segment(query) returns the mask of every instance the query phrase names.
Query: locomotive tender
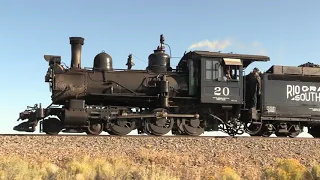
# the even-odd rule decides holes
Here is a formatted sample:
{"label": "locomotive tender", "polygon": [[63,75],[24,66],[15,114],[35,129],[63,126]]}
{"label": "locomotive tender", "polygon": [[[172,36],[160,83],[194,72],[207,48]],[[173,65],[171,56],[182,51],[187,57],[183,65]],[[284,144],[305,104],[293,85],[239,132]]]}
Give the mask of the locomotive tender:
{"label": "locomotive tender", "polygon": [[[274,132],[278,135],[295,137],[302,129],[302,125],[313,125],[313,131],[316,132],[317,124],[317,118],[320,114],[318,86],[312,84],[319,81],[319,76],[305,76],[312,75],[305,72],[307,67],[288,67],[274,66],[261,76],[263,89],[257,108],[247,109],[246,104],[246,77],[243,70],[254,61],[270,61],[269,57],[263,56],[201,51],[191,51],[184,54],[174,70],[170,65],[171,56],[165,53],[164,36],[160,35],[160,44],[149,57],[146,70],[131,70],[131,54],[128,59],[128,69],[114,69],[112,57],[104,51],[95,56],[92,68],[81,68],[81,55],[84,38],[78,37],[70,37],[71,51],[71,68],[61,66],[61,56],[47,55],[43,56],[50,66],[44,80],[50,84],[52,102],[46,109],[37,104],[20,113],[18,120],[28,120],[12,128],[17,131],[34,132],[36,126],[40,123],[40,131],[50,135],[55,135],[61,132],[71,133],[69,132],[80,133],[85,132],[89,135],[98,135],[104,131],[112,135],[126,135],[137,128],[139,134],[143,133],[160,136],[166,134],[171,131],[173,135],[188,135],[197,136],[207,131],[221,130],[231,135],[241,134],[245,131],[254,136],[269,136]],[[231,80],[227,80],[223,77],[228,69],[231,73]],[[319,69],[310,68],[307,70],[319,72]],[[308,94],[312,90],[312,97]],[[288,69],[292,71],[283,72]]]}

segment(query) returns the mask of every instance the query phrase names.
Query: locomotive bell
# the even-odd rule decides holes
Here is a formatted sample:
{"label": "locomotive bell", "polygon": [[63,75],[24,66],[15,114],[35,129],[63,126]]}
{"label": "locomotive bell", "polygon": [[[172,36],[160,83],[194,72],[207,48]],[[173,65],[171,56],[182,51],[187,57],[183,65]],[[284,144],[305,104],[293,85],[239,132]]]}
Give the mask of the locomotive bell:
{"label": "locomotive bell", "polygon": [[94,69],[105,70],[109,70],[109,71],[113,70],[113,68],[112,57],[108,54],[103,51],[103,52],[100,53],[96,55],[94,59],[94,63],[93,67]]}
{"label": "locomotive bell", "polygon": [[148,58],[148,65],[147,70],[149,70],[155,72],[165,72],[170,71],[171,67],[170,66],[170,57],[169,55],[165,53],[164,42],[164,38],[162,34],[160,37],[160,43],[161,43],[154,52],[155,53],[150,54]]}

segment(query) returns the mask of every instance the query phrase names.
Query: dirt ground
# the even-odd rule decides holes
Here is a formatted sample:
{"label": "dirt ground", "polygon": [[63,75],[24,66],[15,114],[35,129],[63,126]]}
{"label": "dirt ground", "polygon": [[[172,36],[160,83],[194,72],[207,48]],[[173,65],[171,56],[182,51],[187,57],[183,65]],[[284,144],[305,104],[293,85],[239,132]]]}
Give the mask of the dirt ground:
{"label": "dirt ground", "polygon": [[308,166],[315,162],[320,162],[320,140],[307,138],[303,139],[295,139],[287,138],[283,139],[269,138],[215,138],[199,137],[195,138],[191,137],[141,137],[119,137],[103,136],[95,137],[73,136],[55,136],[51,137],[45,136],[0,136],[1,144],[0,155],[18,155],[31,160],[36,160],[43,157],[51,162],[60,164],[71,158],[78,157],[82,155],[101,157],[114,157],[121,156],[125,158],[129,158],[138,163],[145,164],[151,163],[161,164],[169,168],[176,168],[177,170],[183,168],[192,170],[192,174],[196,172],[206,174],[212,173],[225,166],[232,167],[243,177],[254,179],[260,175],[262,169],[270,165],[272,166],[277,158],[294,158],[300,161],[304,165]]}

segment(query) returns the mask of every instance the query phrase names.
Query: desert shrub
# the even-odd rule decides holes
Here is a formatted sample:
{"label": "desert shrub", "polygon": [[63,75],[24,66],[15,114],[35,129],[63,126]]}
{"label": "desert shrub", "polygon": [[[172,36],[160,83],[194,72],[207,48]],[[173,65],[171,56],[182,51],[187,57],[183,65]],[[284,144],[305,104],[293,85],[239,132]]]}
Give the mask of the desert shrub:
{"label": "desert shrub", "polygon": [[41,170],[41,166],[34,165],[30,164],[22,159],[17,157],[0,157],[0,179],[12,179],[17,180],[22,179],[26,180],[37,179],[42,179],[43,173]]}
{"label": "desert shrub", "polygon": [[308,179],[310,178],[310,174],[306,167],[299,163],[299,161],[295,159],[277,159],[277,162],[276,167],[272,168],[267,168],[265,171],[265,178],[268,180],[303,180]]}
{"label": "desert shrub", "polygon": [[218,174],[215,178],[215,180],[240,180],[240,177],[232,168],[228,167],[224,167]]}
{"label": "desert shrub", "polygon": [[0,158],[0,179],[26,180],[55,179],[67,180],[71,179],[80,180],[97,180],[120,179],[126,180],[127,179],[140,179],[144,180],[155,179],[161,180],[164,179],[173,180],[180,179],[170,172],[153,165],[153,166],[146,167],[135,165],[125,159],[117,158],[95,158],[93,159],[87,156],[83,156],[85,157],[74,159],[68,162],[64,165],[60,167],[50,163],[46,162],[40,163],[42,164],[33,165],[29,163],[25,160],[21,158],[14,157],[8,158]]}
{"label": "desert shrub", "polygon": [[[44,160],[39,157],[32,159],[27,159],[16,156],[0,156],[0,180],[4,179],[21,180],[39,180],[44,179],[53,180],[57,179],[66,180],[72,179],[79,180],[102,180],[120,179],[124,180],[128,179],[150,180],[148,179],[163,180],[188,179],[197,180],[238,180],[242,179],[291,180],[298,180],[302,179],[311,180],[320,180],[320,165],[315,162],[309,170],[295,159],[278,159],[275,166],[270,168],[266,168],[261,177],[257,177],[261,173],[255,173],[254,167],[236,170],[243,173],[241,177],[231,166],[226,166],[220,169],[221,165],[215,166],[210,165],[205,169],[200,169],[203,167],[198,167],[195,159],[189,156],[179,156],[176,154],[165,154],[164,151],[152,153],[148,151],[144,151],[138,159],[125,156],[114,156],[110,155],[94,157],[84,156],[79,156],[63,164],[57,165]],[[246,171],[249,173],[253,173],[253,175],[249,176],[244,173]],[[258,168],[255,170],[260,172]]]}
{"label": "desert shrub", "polygon": [[320,180],[320,167],[318,163],[316,163],[312,166],[311,170],[310,175],[311,173],[312,180]]}

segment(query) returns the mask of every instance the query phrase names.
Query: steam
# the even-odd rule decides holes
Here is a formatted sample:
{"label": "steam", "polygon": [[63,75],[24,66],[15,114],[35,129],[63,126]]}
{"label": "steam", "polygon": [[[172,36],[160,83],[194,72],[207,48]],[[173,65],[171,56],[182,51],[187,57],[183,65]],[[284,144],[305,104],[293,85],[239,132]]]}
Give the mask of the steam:
{"label": "steam", "polygon": [[256,53],[256,54],[261,55],[265,55],[267,54],[267,50],[264,48],[260,42],[255,41],[254,43],[253,41],[252,45],[251,43],[252,47],[249,46],[248,48],[252,48]]}
{"label": "steam", "polygon": [[[226,53],[230,52],[242,54],[249,54],[262,55],[266,55],[267,51],[260,42],[256,41],[254,41],[250,43],[244,43],[234,40],[229,39],[223,40],[218,40],[210,41],[206,39],[206,40],[201,41],[193,44],[187,49],[190,50],[197,50],[216,51],[225,51]],[[227,47],[231,51],[226,51]]]}
{"label": "steam", "polygon": [[205,40],[198,42],[191,45],[188,49],[188,50],[195,49],[204,48],[210,51],[220,51],[218,50],[222,51],[223,50],[232,44],[230,40],[226,40],[218,41],[220,40],[211,41],[211,42],[208,40]]}

